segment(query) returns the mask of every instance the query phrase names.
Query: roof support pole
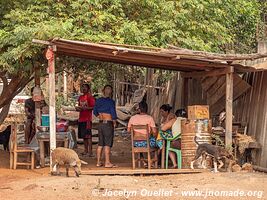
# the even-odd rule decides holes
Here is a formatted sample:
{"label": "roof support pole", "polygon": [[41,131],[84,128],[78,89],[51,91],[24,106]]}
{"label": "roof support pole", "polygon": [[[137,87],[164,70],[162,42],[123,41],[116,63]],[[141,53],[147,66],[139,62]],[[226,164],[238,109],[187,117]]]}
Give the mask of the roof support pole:
{"label": "roof support pole", "polygon": [[52,151],[56,148],[56,118],[55,99],[55,56],[54,51],[56,51],[56,46],[49,46],[48,51],[47,49],[46,58],[48,59],[48,63],[49,83],[49,107],[50,129],[49,127],[50,133],[50,172],[54,171],[56,170],[52,168],[52,160],[51,155]]}
{"label": "roof support pole", "polygon": [[233,107],[233,74],[234,70],[232,66],[230,66],[229,69],[229,73],[226,74],[226,112],[226,121],[225,119],[226,125],[225,142],[225,147],[228,149],[232,147],[232,125]]}
{"label": "roof support pole", "polygon": [[188,104],[188,88],[189,78],[183,78],[183,93],[182,100],[182,104],[184,108],[187,108]]}
{"label": "roof support pole", "polygon": [[66,76],[68,76],[66,71],[64,69],[63,74],[63,92],[64,100],[67,101],[67,89],[68,77]]}
{"label": "roof support pole", "polygon": [[[40,101],[36,101],[35,104],[35,129],[37,132],[37,127],[41,125],[41,112],[40,103],[41,105]],[[37,66],[35,66],[34,69],[35,75],[34,73],[34,78],[35,86],[39,86],[39,88],[41,84],[40,83],[40,68]]]}

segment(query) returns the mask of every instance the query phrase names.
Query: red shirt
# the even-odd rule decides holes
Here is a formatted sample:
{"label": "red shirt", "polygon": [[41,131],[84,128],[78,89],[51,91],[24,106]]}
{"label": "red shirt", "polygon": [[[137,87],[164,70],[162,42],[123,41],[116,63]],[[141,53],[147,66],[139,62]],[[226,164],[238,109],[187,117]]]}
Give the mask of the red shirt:
{"label": "red shirt", "polygon": [[[91,94],[87,93],[89,94],[81,95],[78,100],[79,106],[81,106],[94,107],[95,103],[95,99],[94,98]],[[88,125],[89,126],[90,126],[89,124],[92,124],[90,123],[92,120],[92,110],[82,110],[84,111],[80,111],[79,120],[79,122],[88,122]]]}

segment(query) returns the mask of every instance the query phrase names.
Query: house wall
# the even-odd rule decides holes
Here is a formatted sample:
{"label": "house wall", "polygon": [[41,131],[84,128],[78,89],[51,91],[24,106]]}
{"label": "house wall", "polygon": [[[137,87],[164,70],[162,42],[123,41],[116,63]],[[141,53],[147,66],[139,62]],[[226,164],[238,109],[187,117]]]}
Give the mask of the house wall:
{"label": "house wall", "polygon": [[251,89],[234,102],[233,113],[234,111],[235,121],[243,122],[247,122],[248,127],[247,134],[252,136],[261,144],[262,148],[261,150],[257,152],[256,157],[256,164],[262,167],[267,167],[267,71],[263,71],[265,72],[248,73],[244,75],[243,79],[245,79],[248,83],[252,85]]}
{"label": "house wall", "polygon": [[[247,73],[242,76],[242,79],[252,86],[251,88],[247,90],[244,94],[238,97],[233,103],[233,108],[234,122],[246,122],[248,127],[247,134],[252,136],[262,145],[262,149],[256,152],[256,157],[255,164],[263,167],[267,167],[267,71],[262,72]],[[201,87],[201,83],[200,80],[190,79],[188,81],[188,88],[184,91],[183,95],[188,95],[186,99],[185,105],[202,104],[207,104],[207,96]]]}

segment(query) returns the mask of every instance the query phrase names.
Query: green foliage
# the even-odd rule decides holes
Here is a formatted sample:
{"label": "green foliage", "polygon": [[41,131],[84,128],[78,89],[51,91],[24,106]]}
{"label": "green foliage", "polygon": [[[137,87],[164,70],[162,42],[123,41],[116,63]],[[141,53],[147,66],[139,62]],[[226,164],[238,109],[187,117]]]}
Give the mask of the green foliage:
{"label": "green foliage", "polygon": [[[71,98],[68,98],[68,100],[64,100],[64,97],[61,95],[57,95],[56,98],[56,111],[59,112],[61,110],[62,106],[69,106],[74,107],[76,104],[77,103],[75,99]],[[47,98],[46,102],[49,102]]]}
{"label": "green foliage", "polygon": [[[80,40],[98,42],[111,42],[141,45],[164,47],[171,44],[186,48],[218,52],[233,50],[240,52],[251,52],[255,50],[256,34],[256,29],[260,19],[260,12],[259,3],[255,0],[137,0],[59,0],[55,1],[49,0],[2,0],[0,4],[0,15],[1,19],[0,26],[0,61],[1,71],[6,70],[10,73],[24,72],[26,76],[32,73],[32,67],[37,64],[45,66],[46,62],[44,58],[44,47],[32,43],[33,38],[44,40],[48,40],[57,37]],[[103,76],[107,69],[99,69],[98,73]]]}

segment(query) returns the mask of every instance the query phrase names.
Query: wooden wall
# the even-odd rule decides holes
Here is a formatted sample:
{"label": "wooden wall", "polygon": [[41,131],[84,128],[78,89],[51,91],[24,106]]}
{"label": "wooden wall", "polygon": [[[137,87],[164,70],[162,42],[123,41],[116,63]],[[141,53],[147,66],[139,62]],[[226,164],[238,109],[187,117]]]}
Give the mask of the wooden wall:
{"label": "wooden wall", "polygon": [[[245,81],[237,81],[234,85],[234,97],[233,113],[235,117],[233,121],[236,122],[245,122],[248,124],[248,128],[247,133],[255,138],[262,146],[262,150],[257,152],[256,157],[256,164],[262,167],[267,167],[267,71],[263,72],[249,73],[244,74],[242,78]],[[180,95],[185,96],[187,95],[189,97],[182,97],[182,102],[180,106],[190,105],[197,104],[208,104],[209,100],[209,97],[205,90],[201,86],[202,81],[194,79],[189,79],[186,87],[184,91]],[[224,99],[223,106],[225,106],[225,96]],[[187,100],[183,105],[183,99]],[[252,86],[253,87],[248,87],[248,84]]]}
{"label": "wooden wall", "polygon": [[[256,154],[256,164],[262,167],[267,167],[267,71],[264,72],[250,73],[244,74],[242,78],[252,87],[247,90],[247,87],[238,88],[240,84],[233,88],[235,92],[235,88],[238,94],[234,102],[233,113],[235,117],[234,122],[246,122],[248,125],[247,133],[255,138],[263,147],[261,151]],[[208,90],[203,89],[203,80],[189,79],[185,82],[181,77],[180,73],[178,71],[171,80],[166,85],[163,89],[158,89],[155,87],[147,87],[147,102],[149,106],[149,112],[154,118],[157,123],[159,123],[160,117],[159,109],[162,104],[168,103],[173,106],[172,112],[179,108],[185,108],[189,105],[200,104],[208,104],[208,96],[207,94]],[[146,77],[146,84],[152,86],[156,86],[156,81],[157,77],[154,77],[153,70],[151,70]],[[240,91],[245,92],[241,96]],[[223,101],[223,105],[225,105],[225,101]]]}
{"label": "wooden wall", "polygon": [[234,110],[233,110],[235,118],[234,121],[244,122],[248,122],[248,135],[255,137],[258,142],[262,145],[262,150],[257,153],[256,158],[256,164],[262,167],[267,167],[267,71],[263,72],[249,73],[244,75],[243,79],[247,81],[248,83],[252,85],[251,89],[234,102]]}

